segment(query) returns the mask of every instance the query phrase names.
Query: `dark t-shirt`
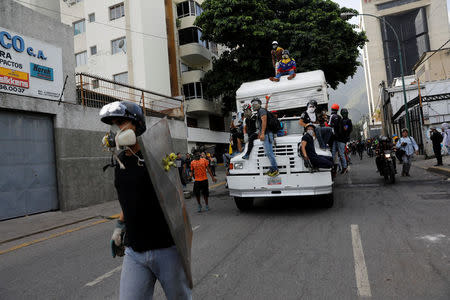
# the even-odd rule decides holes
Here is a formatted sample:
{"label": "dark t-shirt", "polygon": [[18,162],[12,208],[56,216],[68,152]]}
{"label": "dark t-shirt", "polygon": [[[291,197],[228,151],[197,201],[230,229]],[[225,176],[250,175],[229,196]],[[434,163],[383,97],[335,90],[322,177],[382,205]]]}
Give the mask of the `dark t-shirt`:
{"label": "dark t-shirt", "polygon": [[[120,161],[125,165],[126,169],[121,169],[117,165],[115,169],[115,186],[117,191],[120,204],[124,215],[126,227],[125,241],[124,242],[126,246],[130,246],[134,251],[141,252],[162,248],[167,248],[173,246],[174,242],[161,208],[149,175],[145,166],[137,166],[137,157],[131,156],[126,156],[123,151],[119,156]],[[143,157],[139,151],[138,156]]]}
{"label": "dark t-shirt", "polygon": [[352,123],[351,119],[346,118],[348,119],[343,119],[341,120],[342,124],[342,129],[341,127],[342,132],[339,134],[338,141],[345,142],[345,143],[350,141],[350,135],[352,131]]}
{"label": "dark t-shirt", "polygon": [[256,133],[257,130],[256,125],[256,117],[252,117],[250,118],[246,118],[245,120],[246,130],[248,135],[250,135]]}
{"label": "dark t-shirt", "polygon": [[310,135],[311,134],[305,133],[302,138],[302,141],[304,141],[307,143],[305,147],[305,149],[307,153],[309,159],[312,160],[316,159],[318,156],[316,152],[315,153],[314,141],[313,137]]}
{"label": "dark t-shirt", "polygon": [[[257,113],[257,115],[256,126],[260,133],[262,130],[262,121],[261,117],[264,116],[268,117],[267,116],[267,110],[263,108],[260,108]],[[264,133],[265,134],[268,130],[268,121],[266,118],[266,129]]]}

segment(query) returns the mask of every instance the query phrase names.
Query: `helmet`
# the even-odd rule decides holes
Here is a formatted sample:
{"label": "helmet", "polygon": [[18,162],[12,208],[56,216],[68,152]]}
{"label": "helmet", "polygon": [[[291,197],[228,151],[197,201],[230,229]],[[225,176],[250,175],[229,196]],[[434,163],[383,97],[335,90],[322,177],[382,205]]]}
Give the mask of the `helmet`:
{"label": "helmet", "polygon": [[252,110],[252,108],[250,104],[244,104],[242,108],[243,111],[248,110]]}
{"label": "helmet", "polygon": [[290,55],[289,51],[287,50],[283,50],[282,55]]}
{"label": "helmet", "polygon": [[278,45],[278,42],[276,41],[274,41],[273,40],[272,45]]}
{"label": "helmet", "polygon": [[334,110],[339,110],[339,105],[335,103],[333,105],[332,103],[331,109]]}
{"label": "helmet", "polygon": [[312,106],[317,107],[317,101],[315,100],[310,100],[309,102],[308,100],[307,107],[309,106]]}
{"label": "helmet", "polygon": [[101,118],[101,121],[111,126],[113,118],[122,118],[126,119],[131,120],[136,127],[136,136],[140,136],[144,133],[146,129],[145,118],[144,113],[141,107],[137,104],[132,102],[124,101],[116,101],[103,106],[99,114]]}
{"label": "helmet", "polygon": [[252,99],[251,102],[251,103],[255,102],[259,102],[259,104],[262,104],[262,101],[257,97],[256,97]]}

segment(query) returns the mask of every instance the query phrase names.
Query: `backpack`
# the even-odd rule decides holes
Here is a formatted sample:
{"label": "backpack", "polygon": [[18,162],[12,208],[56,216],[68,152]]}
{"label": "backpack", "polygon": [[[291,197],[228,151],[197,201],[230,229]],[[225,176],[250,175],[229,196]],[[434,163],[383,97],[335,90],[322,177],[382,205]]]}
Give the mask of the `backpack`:
{"label": "backpack", "polygon": [[280,122],[271,112],[267,111],[267,129],[272,132],[275,133],[282,129]]}

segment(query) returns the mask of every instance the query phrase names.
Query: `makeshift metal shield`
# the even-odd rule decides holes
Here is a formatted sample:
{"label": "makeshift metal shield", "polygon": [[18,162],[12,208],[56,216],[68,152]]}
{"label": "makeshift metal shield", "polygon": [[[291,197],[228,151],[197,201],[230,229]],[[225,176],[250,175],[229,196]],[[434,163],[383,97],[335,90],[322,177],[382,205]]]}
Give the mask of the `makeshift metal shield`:
{"label": "makeshift metal shield", "polygon": [[193,287],[193,283],[191,269],[191,259],[192,229],[188,214],[186,210],[181,182],[176,168],[171,168],[167,171],[165,170],[163,160],[174,151],[167,119],[162,119],[148,129],[142,136],[138,137],[138,142],[145,160],[146,166],[151,179],[163,212],[182,262],[188,280],[191,288]]}

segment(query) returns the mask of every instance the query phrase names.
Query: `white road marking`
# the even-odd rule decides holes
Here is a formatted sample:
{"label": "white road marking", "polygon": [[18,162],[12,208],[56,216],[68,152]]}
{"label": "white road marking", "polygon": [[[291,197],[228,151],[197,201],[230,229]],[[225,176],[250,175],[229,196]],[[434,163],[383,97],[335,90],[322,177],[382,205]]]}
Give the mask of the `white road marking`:
{"label": "white road marking", "polygon": [[110,277],[115,273],[121,271],[122,267],[122,265],[114,269],[95,279],[95,280],[88,283],[84,286],[89,286],[91,287],[99,283],[105,279]]}
{"label": "white road marking", "polygon": [[361,297],[371,297],[371,292],[365,260],[359,230],[359,226],[354,224],[351,225],[352,242],[353,250],[355,265],[355,274],[358,291],[358,295]]}
{"label": "white road marking", "polygon": [[441,234],[435,234],[433,235],[427,235],[420,237],[419,238],[419,239],[423,239],[428,241],[431,242],[438,242],[442,239],[446,237],[445,235]]}
{"label": "white road marking", "polygon": [[192,228],[193,231],[197,230],[200,226],[200,225],[196,226]]}

